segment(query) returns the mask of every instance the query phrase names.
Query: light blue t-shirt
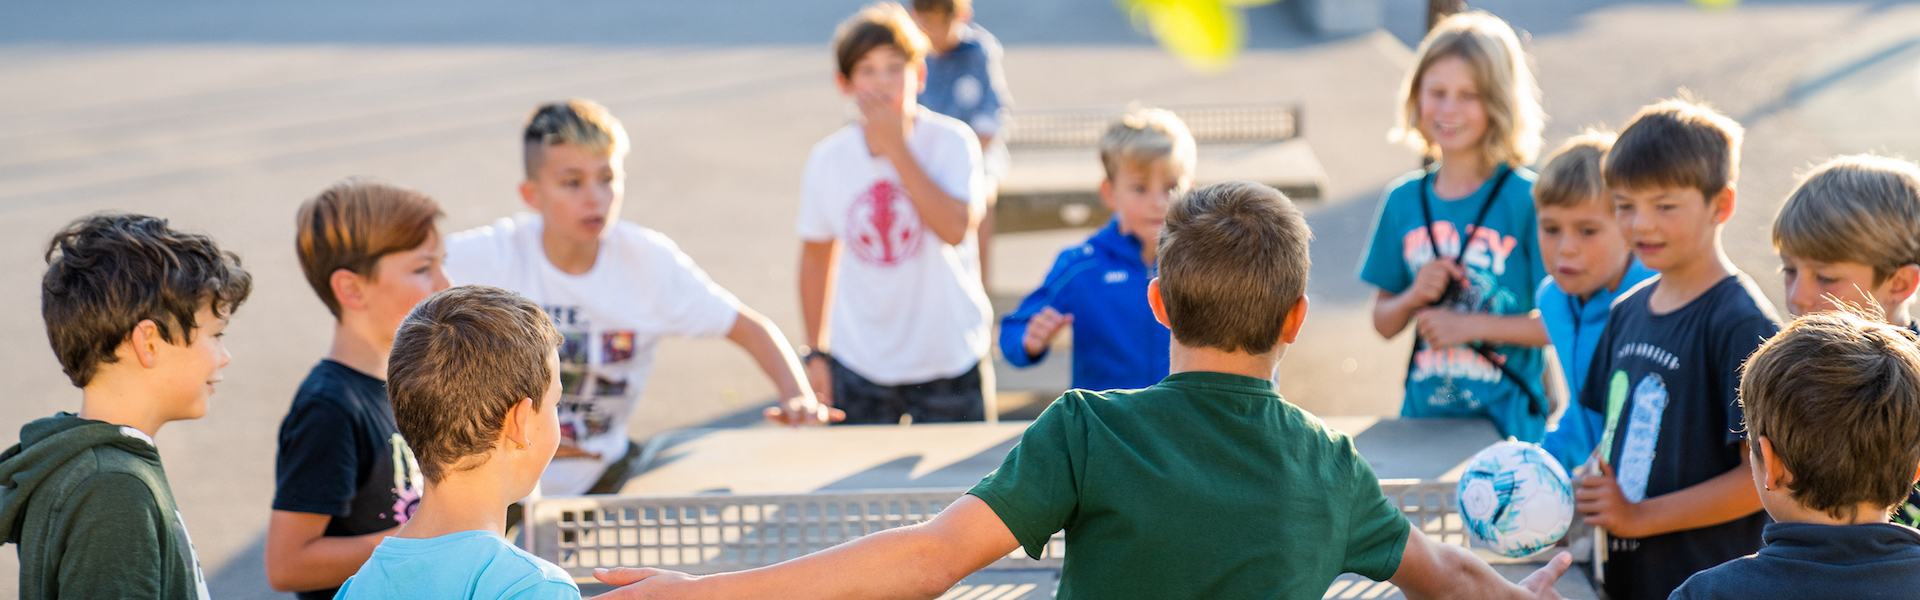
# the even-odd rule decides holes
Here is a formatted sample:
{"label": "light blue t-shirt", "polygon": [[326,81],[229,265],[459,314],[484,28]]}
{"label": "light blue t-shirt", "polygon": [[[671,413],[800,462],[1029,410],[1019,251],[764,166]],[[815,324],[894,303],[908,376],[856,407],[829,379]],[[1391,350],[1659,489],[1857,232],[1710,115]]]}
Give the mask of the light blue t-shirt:
{"label": "light blue t-shirt", "polygon": [[1645,267],[1635,258],[1631,258],[1619,284],[1615,289],[1600,288],[1585,303],[1566,293],[1550,277],[1543,280],[1536,294],[1541,320],[1554,347],[1571,399],[1555,429],[1547,433],[1541,446],[1569,471],[1586,462],[1602,435],[1604,416],[1578,403],[1595,350],[1609,318],[1612,303],[1618,296],[1658,273]]}
{"label": "light blue t-shirt", "polygon": [[426,539],[388,537],[379,545],[363,567],[340,588],[337,600],[400,598],[427,600],[470,600],[505,598],[528,600],[577,600],[581,597],[578,587],[563,569],[516,547],[500,535],[489,531],[467,531]]}
{"label": "light blue t-shirt", "polygon": [[[1525,168],[1511,169],[1503,165],[1474,193],[1464,198],[1443,200],[1429,188],[1426,202],[1434,220],[1431,234],[1444,258],[1459,257],[1470,279],[1454,310],[1502,315],[1525,315],[1535,309],[1534,291],[1545,274],[1538,252],[1536,217],[1531,193],[1535,175]],[[1535,347],[1500,346],[1494,349],[1512,376],[1467,346],[1435,348],[1420,344],[1410,359],[1401,414],[1407,417],[1477,417],[1490,419],[1502,435],[1537,443],[1544,435],[1546,407],[1534,403],[1539,394],[1543,353]],[[1360,268],[1360,279],[1387,292],[1398,295],[1411,286],[1418,270],[1435,258],[1421,206],[1420,188],[1426,171],[1414,171],[1392,182],[1374,222],[1369,248]],[[1486,216],[1464,245],[1462,241],[1501,177],[1507,177]]]}

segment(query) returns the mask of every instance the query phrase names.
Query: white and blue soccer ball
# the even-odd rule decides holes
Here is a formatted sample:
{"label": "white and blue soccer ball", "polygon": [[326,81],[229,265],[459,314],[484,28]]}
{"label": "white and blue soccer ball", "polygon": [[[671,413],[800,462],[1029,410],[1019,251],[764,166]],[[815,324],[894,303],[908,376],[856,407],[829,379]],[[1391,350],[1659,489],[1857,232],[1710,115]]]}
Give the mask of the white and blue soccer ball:
{"label": "white and blue soccer ball", "polygon": [[1502,556],[1517,558],[1535,553],[1559,540],[1567,531],[1573,517],[1575,501],[1568,476],[1559,463],[1536,444],[1506,440],[1486,448],[1471,458],[1457,485],[1458,511],[1468,531],[1474,538]]}

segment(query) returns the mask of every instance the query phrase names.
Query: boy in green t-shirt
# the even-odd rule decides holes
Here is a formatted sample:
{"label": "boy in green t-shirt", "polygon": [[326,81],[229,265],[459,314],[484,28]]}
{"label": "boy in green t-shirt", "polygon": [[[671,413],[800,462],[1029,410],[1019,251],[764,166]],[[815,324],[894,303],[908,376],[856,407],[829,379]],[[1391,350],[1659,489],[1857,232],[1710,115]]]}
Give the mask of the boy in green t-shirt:
{"label": "boy in green t-shirt", "polygon": [[760,569],[700,577],[652,569],[600,569],[596,578],[623,587],[608,598],[796,598],[939,597],[960,579],[1023,546],[1036,557],[1054,531],[1068,531],[1059,598],[1320,598],[1343,571],[1391,581],[1415,597],[1559,598],[1550,588],[1571,562],[1565,552],[1515,587],[1463,548],[1430,541],[1383,493],[1371,468],[1345,436],[1276,395],[1269,380],[1305,320],[1309,231],[1299,211],[1278,191],[1255,183],[1229,182],[1198,189],[1171,205],[1159,244],[1160,272],[1147,293],[1156,318],[1172,329],[1171,375],[1154,387],[1132,391],[1070,391],[1045,410],[998,470],[928,523],[878,533],[826,551]]}

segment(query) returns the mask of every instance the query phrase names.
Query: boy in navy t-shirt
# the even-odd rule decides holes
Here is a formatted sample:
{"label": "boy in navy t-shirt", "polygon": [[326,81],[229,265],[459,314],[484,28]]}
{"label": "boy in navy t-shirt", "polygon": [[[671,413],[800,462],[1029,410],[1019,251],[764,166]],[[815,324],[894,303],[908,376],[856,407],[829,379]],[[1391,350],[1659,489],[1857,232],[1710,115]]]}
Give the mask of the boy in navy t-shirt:
{"label": "boy in navy t-shirt", "polygon": [[1764,517],[1752,484],[1737,389],[1740,364],[1778,328],[1770,305],[1752,281],[1736,271],[1720,246],[1721,228],[1733,214],[1741,127],[1704,105],[1671,99],[1643,109],[1619,137],[1605,159],[1603,174],[1614,198],[1617,221],[1637,259],[1661,274],[1632,289],[1616,302],[1589,369],[1580,403],[1604,416],[1602,474],[1582,478],[1575,496],[1586,523],[1605,528],[1611,536],[1603,575],[1608,596],[1622,600],[1665,598],[1693,573],[1759,550]]}

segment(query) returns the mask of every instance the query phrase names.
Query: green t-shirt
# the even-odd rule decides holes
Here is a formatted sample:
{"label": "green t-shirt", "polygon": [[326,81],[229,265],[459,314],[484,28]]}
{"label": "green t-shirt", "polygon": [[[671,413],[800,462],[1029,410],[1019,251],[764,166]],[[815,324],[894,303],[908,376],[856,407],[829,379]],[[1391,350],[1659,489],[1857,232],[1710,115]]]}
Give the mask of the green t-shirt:
{"label": "green t-shirt", "polygon": [[1266,380],[1216,373],[1174,373],[1152,388],[1134,391],[1070,391],[1047,408],[997,470],[968,492],[986,501],[1030,554],[1037,557],[1052,534],[1065,528],[1067,551],[1058,598],[1235,598],[1320,599],[1337,576],[1348,571],[1381,581],[1397,572],[1411,524],[1381,490],[1376,476],[1345,434],[1327,428],[1319,419],[1280,398]]}

